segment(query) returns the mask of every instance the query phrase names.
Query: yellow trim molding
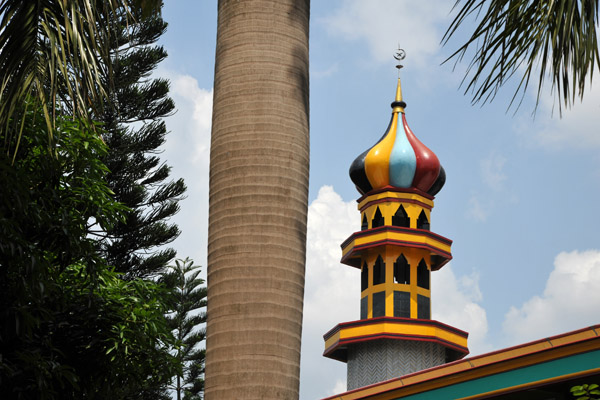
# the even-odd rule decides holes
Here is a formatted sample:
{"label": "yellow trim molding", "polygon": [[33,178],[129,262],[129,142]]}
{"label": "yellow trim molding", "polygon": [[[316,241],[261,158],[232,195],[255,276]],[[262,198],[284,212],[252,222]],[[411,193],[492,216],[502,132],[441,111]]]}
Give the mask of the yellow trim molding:
{"label": "yellow trim molding", "polygon": [[350,343],[388,338],[402,340],[411,340],[434,341],[460,352],[464,355],[468,354],[467,343],[468,333],[438,322],[434,320],[420,320],[409,318],[382,317],[340,324],[324,335],[325,343],[325,349],[324,356],[338,358],[333,355],[336,351]]}

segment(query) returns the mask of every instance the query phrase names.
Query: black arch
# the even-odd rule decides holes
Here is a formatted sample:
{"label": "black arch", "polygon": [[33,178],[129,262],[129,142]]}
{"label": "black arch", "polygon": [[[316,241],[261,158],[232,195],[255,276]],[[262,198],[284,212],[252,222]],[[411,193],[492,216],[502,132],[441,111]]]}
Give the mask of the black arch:
{"label": "black arch", "polygon": [[418,265],[417,270],[417,286],[418,286],[425,289],[430,289],[430,272],[426,263],[424,259],[421,259],[421,260]]}
{"label": "black arch", "polygon": [[396,260],[394,264],[394,282],[402,284],[410,284],[410,266],[407,261],[407,260],[403,254],[402,253]]}
{"label": "black arch", "polygon": [[401,204],[395,214],[392,218],[392,225],[394,226],[410,228],[410,219],[404,208],[402,204]]}
{"label": "black arch", "polygon": [[384,226],[384,218],[378,206],[377,208],[373,218],[371,226],[374,228],[382,226]]}
{"label": "black arch", "polygon": [[374,265],[373,274],[373,285],[375,285],[385,283],[385,263],[382,258],[381,255],[379,255]]}
{"label": "black arch", "polygon": [[363,291],[367,289],[368,285],[368,266],[366,262],[363,265],[361,273],[361,291]]}
{"label": "black arch", "polygon": [[419,229],[430,230],[430,224],[424,210],[422,210],[418,218],[417,223],[417,228]]}
{"label": "black arch", "polygon": [[368,220],[366,214],[366,212],[363,216],[361,227],[361,230],[367,230],[368,228]]}

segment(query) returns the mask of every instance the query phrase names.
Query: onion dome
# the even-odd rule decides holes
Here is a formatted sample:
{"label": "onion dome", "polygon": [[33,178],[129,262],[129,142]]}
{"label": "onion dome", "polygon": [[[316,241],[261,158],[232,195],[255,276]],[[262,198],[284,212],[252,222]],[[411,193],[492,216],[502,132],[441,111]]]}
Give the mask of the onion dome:
{"label": "onion dome", "polygon": [[391,122],[381,139],[373,146],[364,152],[355,159],[350,168],[350,176],[358,191],[363,194],[389,186],[402,189],[417,189],[432,196],[438,193],[445,183],[445,171],[441,166],[437,156],[416,137],[408,125],[404,110],[406,104],[402,99],[400,78],[398,82],[395,101],[391,104],[392,110]]}

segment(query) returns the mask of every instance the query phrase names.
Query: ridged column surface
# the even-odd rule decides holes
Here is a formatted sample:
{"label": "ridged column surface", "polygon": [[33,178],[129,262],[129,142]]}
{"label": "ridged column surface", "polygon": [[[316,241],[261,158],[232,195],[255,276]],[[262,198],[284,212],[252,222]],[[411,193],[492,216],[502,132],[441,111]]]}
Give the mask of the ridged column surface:
{"label": "ridged column surface", "polygon": [[309,19],[309,0],[219,0],[211,149],[208,254],[208,307],[205,400],[237,399],[298,399],[299,372],[305,261],[309,166],[308,41]]}

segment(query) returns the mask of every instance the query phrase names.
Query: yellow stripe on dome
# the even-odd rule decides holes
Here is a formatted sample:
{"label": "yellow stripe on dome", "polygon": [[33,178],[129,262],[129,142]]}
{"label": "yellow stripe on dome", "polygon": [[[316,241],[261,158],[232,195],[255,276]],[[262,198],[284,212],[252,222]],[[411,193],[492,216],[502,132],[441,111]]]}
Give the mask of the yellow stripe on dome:
{"label": "yellow stripe on dome", "polygon": [[383,187],[389,185],[389,169],[390,155],[395,141],[398,122],[398,114],[394,112],[389,129],[384,138],[370,150],[365,158],[365,172],[370,183],[373,189],[378,189]]}

